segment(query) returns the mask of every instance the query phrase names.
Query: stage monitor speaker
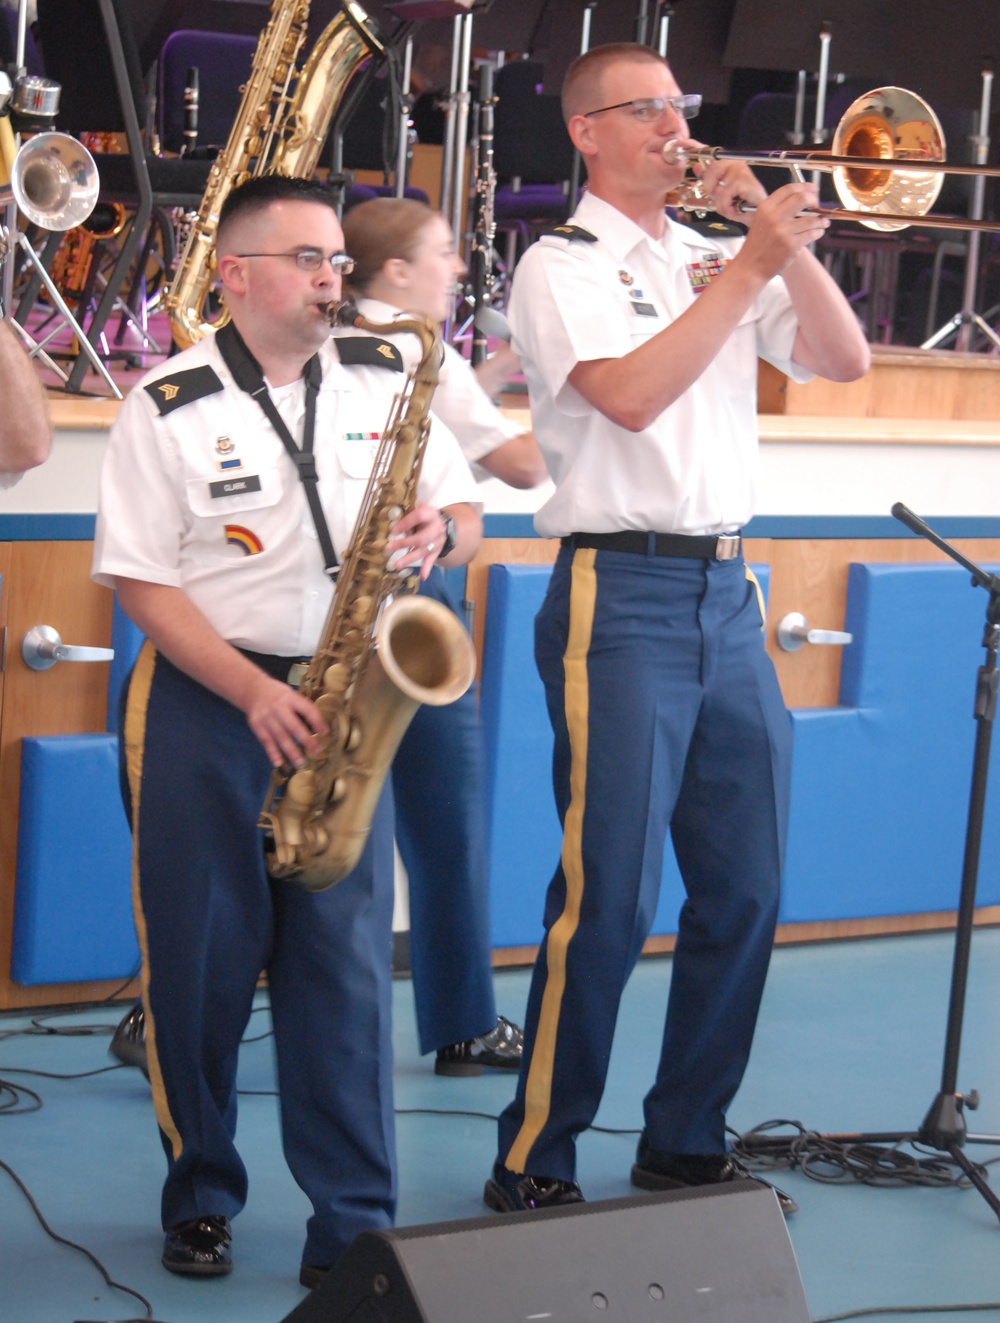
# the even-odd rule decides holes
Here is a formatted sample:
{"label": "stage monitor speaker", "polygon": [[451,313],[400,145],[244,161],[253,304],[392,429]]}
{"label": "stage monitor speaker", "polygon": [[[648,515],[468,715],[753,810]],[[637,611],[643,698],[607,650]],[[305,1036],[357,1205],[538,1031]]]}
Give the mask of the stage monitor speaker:
{"label": "stage monitor speaker", "polygon": [[724,1185],[575,1205],[542,1212],[519,1213],[360,1234],[320,1286],[282,1321],[286,1323],[561,1323],[809,1323],[810,1316],[789,1236],[774,1191],[747,1180]]}

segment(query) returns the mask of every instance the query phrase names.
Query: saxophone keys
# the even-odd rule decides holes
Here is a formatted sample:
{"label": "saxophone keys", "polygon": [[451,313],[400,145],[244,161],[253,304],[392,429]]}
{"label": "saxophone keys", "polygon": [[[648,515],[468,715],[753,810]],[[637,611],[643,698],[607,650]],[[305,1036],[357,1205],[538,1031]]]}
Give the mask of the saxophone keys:
{"label": "saxophone keys", "polygon": [[309,852],[316,855],[322,854],[326,849],[329,843],[329,835],[325,828],[319,824],[307,826],[304,832],[304,845]]}
{"label": "saxophone keys", "polygon": [[349,730],[343,747],[348,752],[352,752],[358,748],[362,741],[362,732],[360,724],[355,720],[351,720]]}
{"label": "saxophone keys", "polygon": [[[347,663],[342,661],[336,661],[326,668],[323,679],[323,684],[328,694],[337,695],[345,693],[350,683],[351,669]],[[322,705],[322,699],[317,702],[326,717],[328,715],[326,710]]]}
{"label": "saxophone keys", "polygon": [[315,794],[317,779],[315,771],[309,768],[304,768],[297,771],[289,778],[285,792],[286,797],[298,805],[308,805],[312,803]]}

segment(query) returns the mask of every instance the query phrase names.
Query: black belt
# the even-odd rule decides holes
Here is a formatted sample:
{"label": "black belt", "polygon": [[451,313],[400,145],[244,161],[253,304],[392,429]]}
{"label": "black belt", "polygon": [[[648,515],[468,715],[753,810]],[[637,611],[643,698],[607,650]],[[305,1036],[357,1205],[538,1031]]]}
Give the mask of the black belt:
{"label": "black belt", "polygon": [[636,554],[670,557],[690,557],[724,561],[738,557],[741,551],[741,536],[737,534],[725,534],[717,536],[694,536],[636,531],[622,531],[613,533],[575,533],[560,539],[562,547],[618,551]]}
{"label": "black belt", "polygon": [[307,666],[311,662],[311,657],[293,657],[259,653],[246,649],[238,648],[241,653],[271,677],[288,683],[297,687]]}

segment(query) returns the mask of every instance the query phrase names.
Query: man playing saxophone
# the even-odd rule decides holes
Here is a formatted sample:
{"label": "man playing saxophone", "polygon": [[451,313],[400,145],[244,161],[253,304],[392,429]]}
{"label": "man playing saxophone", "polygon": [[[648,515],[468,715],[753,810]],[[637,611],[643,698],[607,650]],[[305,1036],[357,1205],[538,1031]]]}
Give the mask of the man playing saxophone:
{"label": "man playing saxophone", "polygon": [[[318,893],[267,877],[257,822],[272,767],[321,753],[328,728],[319,710],[293,687],[298,665],[315,649],[331,597],[330,559],[343,556],[367,482],[373,451],[402,380],[395,351],[372,337],[330,334],[327,311],[350,264],[329,194],[305,180],[268,175],[231,191],[220,215],[216,258],[232,324],[147,374],[126,400],[111,435],[101,486],[94,570],[147,636],[125,695],[121,731],[134,844],[134,899],[140,941],[149,1074],[168,1170],[162,1198],[163,1264],[173,1272],[210,1277],[231,1271],[230,1221],[247,1199],[247,1174],[235,1146],[237,1055],[261,969],[268,977],[279,1081],[284,1152],[293,1175],[312,1203],[299,1276],[312,1287],[359,1232],[392,1224],[396,1188],[390,1044],[392,829],[390,806],[380,801],[361,861],[340,885]],[[393,522],[383,551],[425,575],[441,554],[450,517],[455,537],[444,563],[461,565],[475,553],[481,532],[474,482],[451,434],[435,422],[421,472],[416,505]]]}

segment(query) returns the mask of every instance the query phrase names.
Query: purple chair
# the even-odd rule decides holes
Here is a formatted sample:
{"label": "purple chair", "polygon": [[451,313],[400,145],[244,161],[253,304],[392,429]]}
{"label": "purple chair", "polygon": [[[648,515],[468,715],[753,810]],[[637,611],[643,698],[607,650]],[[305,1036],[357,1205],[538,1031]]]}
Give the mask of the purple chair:
{"label": "purple chair", "polygon": [[184,142],[184,95],[189,69],[198,68],[199,99],[197,128],[197,145],[203,152],[224,147],[240,107],[243,88],[250,76],[257,39],[252,35],[181,29],[170,34],[162,47],[158,64],[157,120],[161,149],[169,153],[179,153]]}

